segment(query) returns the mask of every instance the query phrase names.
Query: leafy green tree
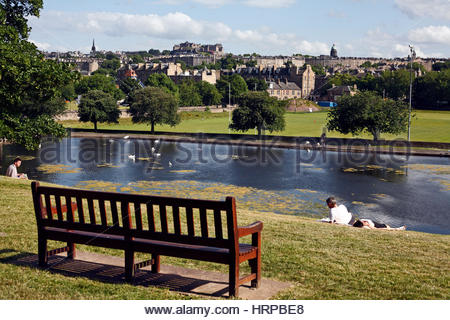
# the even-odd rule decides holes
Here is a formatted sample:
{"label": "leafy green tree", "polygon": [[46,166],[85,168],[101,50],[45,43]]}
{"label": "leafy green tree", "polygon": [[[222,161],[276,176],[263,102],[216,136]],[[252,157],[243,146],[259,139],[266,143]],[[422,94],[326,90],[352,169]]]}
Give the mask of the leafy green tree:
{"label": "leafy green tree", "polygon": [[156,49],[150,49],[149,48],[148,53],[153,56],[157,56],[161,55],[161,54],[160,50]]}
{"label": "leafy green tree", "polygon": [[23,39],[28,39],[29,33],[31,29],[28,25],[28,21],[27,17],[32,16],[39,17],[39,13],[43,6],[43,0],[2,0],[0,3],[1,8],[0,13],[0,17],[1,25],[2,29],[9,29],[7,33],[2,33],[2,38],[7,35],[8,35],[14,38]]}
{"label": "leafy green tree", "polygon": [[264,79],[252,77],[245,80],[247,84],[249,90],[256,91],[265,91],[268,89],[268,85]]}
{"label": "leafy green tree", "polygon": [[249,60],[246,64],[245,63],[246,67],[256,67],[257,63],[257,61],[255,60]]}
{"label": "leafy green tree", "polygon": [[116,71],[120,68],[120,64],[121,64],[119,59],[115,57],[116,58],[114,58],[110,60],[105,60],[103,61],[101,66],[106,69],[110,69],[114,71]]}
{"label": "leafy green tree", "polygon": [[95,75],[83,77],[77,84],[75,88],[77,94],[81,94],[82,95],[92,90],[100,90],[111,95],[116,101],[124,98],[125,94],[115,85],[114,78],[101,74],[95,74]]}
{"label": "leafy green tree", "polygon": [[439,72],[434,71],[426,73],[423,77],[417,78],[414,84],[413,93],[414,104],[416,107],[433,108],[439,109],[441,106],[445,107],[450,105],[450,69],[444,69]]}
{"label": "leafy green tree", "polygon": [[[410,71],[403,69],[401,70],[391,71],[387,70],[382,73],[381,80],[381,85],[380,90],[385,90],[385,96],[394,99],[394,100],[403,99],[409,95],[410,77]],[[412,76],[414,81],[414,73]]]}
{"label": "leafy green tree", "polygon": [[234,74],[230,76],[223,76],[217,81],[216,86],[219,92],[222,96],[222,104],[228,104],[229,96],[229,90],[231,94],[231,103],[236,102],[237,98],[242,94],[248,91],[247,85],[245,81],[239,74]]}
{"label": "leafy green tree", "polygon": [[234,59],[232,54],[229,54],[227,55],[219,61],[221,66],[221,69],[229,69],[227,70],[235,69],[239,62],[235,58]]}
{"label": "leafy green tree", "polygon": [[144,63],[146,61],[143,58],[140,54],[135,54],[131,56],[132,63],[136,64],[140,63]]}
{"label": "leafy green tree", "polygon": [[172,79],[169,78],[166,74],[160,73],[152,73],[145,82],[146,87],[147,86],[154,87],[158,87],[163,89],[169,93],[170,93],[178,97],[179,92],[177,86]]}
{"label": "leafy green tree", "polygon": [[232,118],[232,122],[229,126],[232,130],[245,132],[256,127],[258,133],[258,137],[261,137],[262,131],[267,129],[271,132],[276,131],[283,131],[285,128],[285,120],[284,116],[286,108],[286,104],[285,101],[278,101],[275,97],[270,97],[267,92],[257,91],[249,91],[241,95],[238,100],[238,107],[233,111]]}
{"label": "leafy green tree", "polygon": [[383,99],[374,92],[362,91],[353,96],[345,95],[339,98],[337,102],[338,106],[329,110],[327,126],[329,130],[334,130],[344,134],[348,134],[357,135],[364,131],[373,135],[374,141],[377,141],[382,133],[398,134],[405,131],[408,120],[408,106],[401,101],[397,101],[389,99]]}
{"label": "leafy green tree", "polygon": [[62,88],[61,90],[61,94],[63,98],[67,101],[72,101],[76,99],[77,98],[77,94],[76,94],[74,85],[75,84],[71,83]]}
{"label": "leafy green tree", "polygon": [[60,138],[66,136],[66,131],[64,127],[56,122],[51,116],[43,114],[33,118],[25,117],[19,117],[11,114],[3,113],[0,118],[0,137],[5,138],[10,142],[22,145],[28,150],[33,150],[38,149],[41,141],[45,137],[53,137]]}
{"label": "leafy green tree", "polygon": [[43,59],[43,55],[38,51],[35,45],[27,41],[30,30],[27,24],[28,16],[38,16],[43,4],[41,0],[10,0],[0,2],[0,117],[1,121],[0,138],[5,138],[10,141],[22,144],[29,149],[37,148],[42,137],[46,135],[51,135],[55,137],[65,137],[65,128],[53,121],[52,116],[64,111],[65,106],[62,94],[62,88],[76,80],[77,75],[69,65]]}
{"label": "leafy green tree", "polygon": [[326,74],[325,69],[325,68],[319,65],[311,65],[311,67],[315,74],[319,76],[324,76]]}
{"label": "leafy green tree", "polygon": [[145,87],[145,88],[135,91],[133,95],[133,102],[130,107],[129,112],[132,116],[133,123],[149,123],[151,126],[151,133],[154,133],[155,124],[167,124],[174,126],[180,122],[180,117],[177,112],[178,108],[178,102],[176,97],[162,88],[156,87]]}
{"label": "leafy green tree", "polygon": [[202,104],[206,106],[216,105],[220,104],[222,99],[222,95],[219,92],[215,86],[205,81],[200,81],[196,83],[197,88],[202,100]]}
{"label": "leafy green tree", "polygon": [[122,91],[123,92],[128,96],[133,92],[136,90],[141,89],[141,86],[140,86],[138,81],[130,77],[127,77],[127,78],[121,81],[119,87]]}
{"label": "leafy green tree", "polygon": [[198,87],[196,86],[194,81],[189,79],[190,80],[186,80],[182,81],[179,87],[179,91],[180,105],[183,106],[197,106],[202,105],[202,98],[199,93]]}
{"label": "leafy green tree", "polygon": [[81,122],[93,122],[95,131],[97,131],[97,123],[102,123],[106,122],[111,123],[117,123],[120,116],[120,111],[115,100],[111,95],[100,90],[91,90],[82,96],[78,109],[78,115]]}
{"label": "leafy green tree", "polygon": [[444,71],[442,70],[450,69],[450,61],[448,60],[444,62],[438,62],[433,64],[432,66],[432,70],[435,71]]}
{"label": "leafy green tree", "polygon": [[372,63],[369,61],[365,61],[364,63],[360,65],[360,67],[365,68],[370,68],[372,67]]}

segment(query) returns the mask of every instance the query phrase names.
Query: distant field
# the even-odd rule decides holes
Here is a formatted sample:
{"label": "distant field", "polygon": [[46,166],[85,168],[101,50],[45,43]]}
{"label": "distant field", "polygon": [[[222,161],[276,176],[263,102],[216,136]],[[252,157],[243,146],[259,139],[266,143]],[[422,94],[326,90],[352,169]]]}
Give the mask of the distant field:
{"label": "distant field", "polygon": [[[412,121],[411,134],[411,140],[416,141],[443,142],[450,142],[450,111],[415,111],[415,116]],[[163,126],[156,126],[155,131],[184,132],[223,133],[228,133],[228,113],[224,113],[214,114],[202,112],[194,112],[183,114],[183,120],[177,127]],[[290,113],[286,114],[286,127],[285,131],[271,133],[275,135],[296,136],[320,136],[326,123],[327,112],[316,112],[314,113]],[[99,129],[132,130],[150,130],[149,126],[145,124],[133,124],[130,119],[120,119],[119,124],[99,124]],[[82,128],[93,128],[92,123],[81,123],[77,121],[63,121],[62,123],[65,127]],[[328,132],[327,137],[343,137],[352,138],[352,135],[345,135],[334,132]],[[385,134],[381,137],[387,139],[402,138],[406,138],[406,133],[397,136]],[[371,134],[363,134],[356,137],[363,138],[372,139]],[[250,130],[247,134],[254,134],[254,131]]]}

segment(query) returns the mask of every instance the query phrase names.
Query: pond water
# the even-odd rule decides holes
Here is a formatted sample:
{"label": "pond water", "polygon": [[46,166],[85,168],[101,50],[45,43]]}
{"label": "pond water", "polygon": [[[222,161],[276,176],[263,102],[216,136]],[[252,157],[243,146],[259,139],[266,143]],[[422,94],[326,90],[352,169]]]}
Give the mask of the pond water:
{"label": "pond water", "polygon": [[208,199],[222,199],[226,196],[236,196],[238,208],[323,218],[329,213],[324,200],[329,196],[334,196],[358,217],[371,219],[394,226],[406,225],[410,230],[444,234],[450,234],[450,158],[422,157],[407,157],[395,155],[358,154],[273,148],[189,143],[156,142],[149,140],[68,138],[61,141],[44,143],[39,151],[29,153],[17,145],[4,145],[0,152],[2,175],[15,156],[21,156],[23,162],[19,172],[26,172],[29,178],[70,186],[98,190],[140,193]]}

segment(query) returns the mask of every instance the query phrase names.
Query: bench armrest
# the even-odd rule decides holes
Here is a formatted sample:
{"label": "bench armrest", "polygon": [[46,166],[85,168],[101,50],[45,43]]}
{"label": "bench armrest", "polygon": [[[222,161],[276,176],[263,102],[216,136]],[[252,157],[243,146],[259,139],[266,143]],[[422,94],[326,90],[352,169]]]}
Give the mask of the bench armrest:
{"label": "bench armrest", "polygon": [[256,233],[261,232],[263,228],[263,224],[260,220],[249,225],[242,227],[238,227],[238,236],[239,238],[242,237],[252,234]]}

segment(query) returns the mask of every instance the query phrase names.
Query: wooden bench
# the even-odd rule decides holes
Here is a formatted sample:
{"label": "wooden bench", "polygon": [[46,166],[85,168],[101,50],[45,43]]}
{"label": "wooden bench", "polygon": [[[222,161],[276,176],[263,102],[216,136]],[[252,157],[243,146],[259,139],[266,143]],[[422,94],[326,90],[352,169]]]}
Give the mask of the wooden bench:
{"label": "wooden bench", "polygon": [[[225,201],[201,200],[83,190],[40,186],[38,182],[32,182],[31,186],[38,230],[38,253],[40,266],[46,266],[49,256],[66,251],[69,258],[76,258],[75,244],[82,244],[124,250],[125,256],[125,281],[133,281],[135,270],[150,265],[153,273],[158,273],[160,269],[160,256],[168,256],[206,261],[229,265],[229,296],[239,296],[239,285],[249,282],[253,288],[258,288],[261,280],[261,233],[263,226],[262,222],[257,222],[245,227],[237,227],[235,198],[227,197]],[[46,246],[49,239],[68,243],[65,247],[49,251]],[[135,263],[134,252],[151,253],[151,260]],[[249,261],[251,273],[244,277],[239,276],[240,263]],[[239,238],[251,235],[251,244],[240,243]]]}

